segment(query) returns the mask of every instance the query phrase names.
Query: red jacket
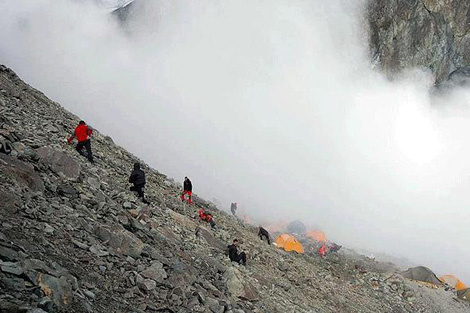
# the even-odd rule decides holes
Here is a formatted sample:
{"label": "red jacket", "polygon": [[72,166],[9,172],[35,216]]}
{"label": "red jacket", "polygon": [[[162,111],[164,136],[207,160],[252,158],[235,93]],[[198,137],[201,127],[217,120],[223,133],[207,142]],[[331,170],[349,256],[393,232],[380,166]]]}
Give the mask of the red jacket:
{"label": "red jacket", "polygon": [[198,210],[198,214],[201,220],[208,222],[210,222],[212,218],[210,214],[206,214],[204,210],[202,208]]}
{"label": "red jacket", "polygon": [[92,133],[92,130],[85,124],[81,124],[77,126],[72,137],[72,140],[75,136],[77,138],[78,142],[83,142],[89,139],[89,135],[90,137]]}

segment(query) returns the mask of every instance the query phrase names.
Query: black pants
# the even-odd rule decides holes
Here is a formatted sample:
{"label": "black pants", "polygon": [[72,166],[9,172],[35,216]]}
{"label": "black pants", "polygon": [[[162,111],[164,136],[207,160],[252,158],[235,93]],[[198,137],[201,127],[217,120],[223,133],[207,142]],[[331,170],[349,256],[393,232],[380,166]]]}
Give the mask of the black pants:
{"label": "black pants", "polygon": [[213,228],[217,227],[216,226],[216,225],[213,219],[212,218],[209,222],[210,226]]}
{"label": "black pants", "polygon": [[135,185],[130,188],[130,191],[134,191],[137,192],[138,196],[143,199],[144,199],[144,191],[143,189],[145,185]]}
{"label": "black pants", "polygon": [[269,236],[262,234],[259,235],[259,236],[262,241],[264,236],[265,237],[269,245],[270,245],[270,240]]}
{"label": "black pants", "polygon": [[[76,149],[78,152],[80,154],[87,157],[90,162],[93,163],[93,157],[91,147],[91,143],[89,138],[88,140],[80,142],[77,143]],[[86,156],[83,152],[83,148],[85,148],[87,153]]]}
{"label": "black pants", "polygon": [[241,264],[245,265],[246,263],[246,256],[245,252],[242,252],[236,256],[235,260],[232,261],[234,261],[240,264]]}

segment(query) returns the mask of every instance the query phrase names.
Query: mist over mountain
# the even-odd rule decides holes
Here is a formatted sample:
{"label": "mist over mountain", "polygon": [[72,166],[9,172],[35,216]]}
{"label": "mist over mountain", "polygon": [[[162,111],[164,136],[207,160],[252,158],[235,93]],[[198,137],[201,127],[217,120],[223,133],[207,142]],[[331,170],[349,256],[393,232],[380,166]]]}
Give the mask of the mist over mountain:
{"label": "mist over mountain", "polygon": [[[444,71],[434,65],[428,70],[424,64],[400,62],[392,81],[387,76],[387,68],[397,53],[382,53],[380,58],[372,59],[375,52],[387,51],[387,40],[373,36],[377,51],[370,51],[371,35],[383,34],[370,27],[370,9],[365,1],[223,1],[190,2],[182,1],[135,1],[124,25],[112,15],[90,2],[36,0],[1,3],[0,38],[0,59],[26,80],[104,133],[112,134],[115,141],[163,172],[179,181],[186,175],[192,179],[196,193],[208,198],[217,198],[225,210],[234,201],[255,220],[264,223],[297,219],[320,226],[331,239],[346,245],[389,254],[431,267],[440,274],[454,273],[470,283],[469,260],[470,174],[468,90],[461,86],[445,94],[434,95],[435,80],[443,80],[456,66]],[[417,6],[427,1],[412,1]],[[408,8],[399,5],[399,13]],[[404,61],[408,54],[399,54]]]}

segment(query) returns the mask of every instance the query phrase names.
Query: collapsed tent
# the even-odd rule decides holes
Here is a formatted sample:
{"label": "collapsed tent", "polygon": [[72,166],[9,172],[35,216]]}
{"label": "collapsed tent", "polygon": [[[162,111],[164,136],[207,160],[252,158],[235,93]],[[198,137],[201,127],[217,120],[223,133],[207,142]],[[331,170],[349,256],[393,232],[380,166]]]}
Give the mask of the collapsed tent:
{"label": "collapsed tent", "polygon": [[408,270],[401,273],[404,277],[410,279],[418,281],[430,283],[436,285],[442,285],[441,281],[438,278],[429,268],[421,266],[417,266],[419,267],[409,268]]}
{"label": "collapsed tent", "polygon": [[466,288],[468,289],[465,289],[457,291],[457,296],[461,299],[468,301],[470,301],[470,288]]}
{"label": "collapsed tent", "polygon": [[319,242],[324,242],[327,240],[326,236],[323,231],[317,230],[310,230],[305,233],[305,236]]}
{"label": "collapsed tent", "polygon": [[295,251],[299,253],[304,253],[304,249],[300,242],[293,236],[288,234],[282,234],[277,238],[275,242],[278,248],[284,249],[284,250],[288,252],[291,251]]}
{"label": "collapsed tent", "polygon": [[439,278],[441,282],[445,283],[458,291],[463,290],[468,288],[462,281],[455,276],[453,275],[445,275]]}

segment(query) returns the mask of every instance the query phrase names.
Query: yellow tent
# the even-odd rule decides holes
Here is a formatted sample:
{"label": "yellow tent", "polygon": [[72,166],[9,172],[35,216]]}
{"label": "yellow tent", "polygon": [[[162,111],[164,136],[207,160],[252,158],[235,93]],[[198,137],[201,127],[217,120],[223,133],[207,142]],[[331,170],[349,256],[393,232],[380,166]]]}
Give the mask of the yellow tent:
{"label": "yellow tent", "polygon": [[300,242],[293,236],[288,234],[282,234],[277,238],[275,242],[278,248],[281,248],[288,252],[291,251],[295,251],[299,253],[304,253],[304,249]]}
{"label": "yellow tent", "polygon": [[468,288],[462,281],[453,275],[445,275],[441,277],[440,276],[440,281],[447,284],[458,291],[463,290]]}

